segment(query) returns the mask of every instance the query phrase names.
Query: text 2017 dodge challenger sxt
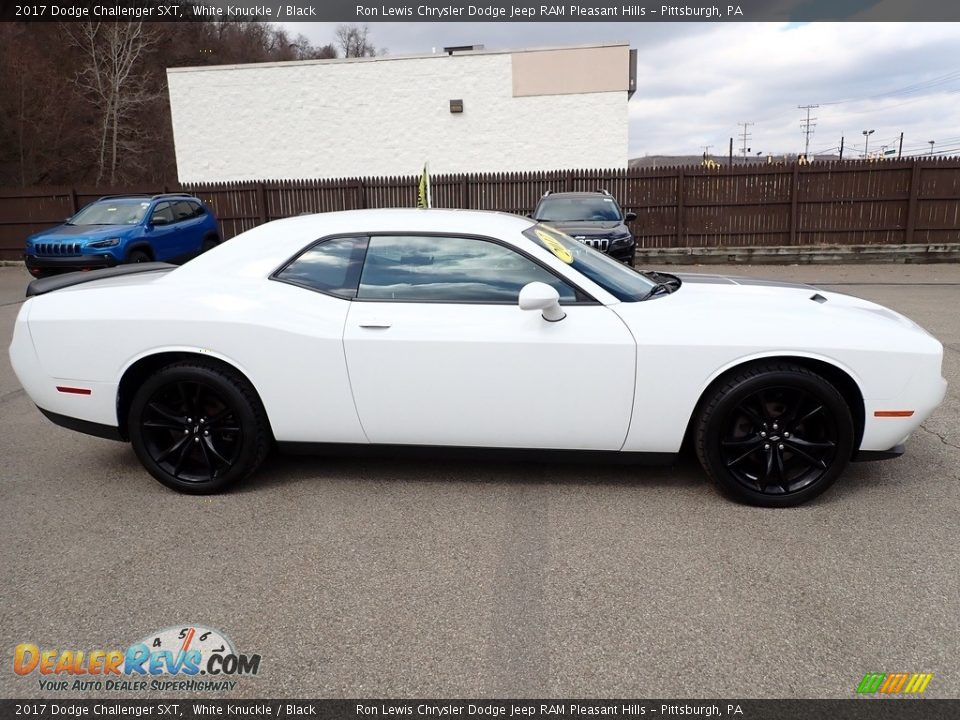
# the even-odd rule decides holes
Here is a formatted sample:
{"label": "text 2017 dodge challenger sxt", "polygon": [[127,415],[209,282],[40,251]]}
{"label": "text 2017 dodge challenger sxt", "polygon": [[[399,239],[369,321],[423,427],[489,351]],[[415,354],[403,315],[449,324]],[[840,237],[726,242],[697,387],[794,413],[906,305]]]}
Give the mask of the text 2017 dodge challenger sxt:
{"label": "text 2017 dodge challenger sxt", "polygon": [[597,458],[670,461],[688,437],[708,474],[729,496],[767,507],[800,504],[828,488],[850,461],[898,456],[906,439],[945,397],[941,344],[908,318],[874,303],[806,286],[704,275],[637,273],[549,227],[507,214],[437,210],[368,210],[291,218],[258,226],[180,268],[150,264],[34,281],[17,320],[10,355],[18,378],[39,409],[58,425],[130,442],[146,469],[165,485],[187,492],[215,492],[254,472],[274,442],[282,449],[345,450],[420,447],[594,452]]}

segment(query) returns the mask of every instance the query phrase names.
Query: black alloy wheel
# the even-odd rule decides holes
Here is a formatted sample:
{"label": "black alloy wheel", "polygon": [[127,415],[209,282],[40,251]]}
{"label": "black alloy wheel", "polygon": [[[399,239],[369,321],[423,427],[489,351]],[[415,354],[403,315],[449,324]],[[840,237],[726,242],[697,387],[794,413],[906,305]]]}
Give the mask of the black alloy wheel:
{"label": "black alloy wheel", "polygon": [[823,378],[802,367],[785,363],[762,364],[744,370],[716,389],[703,407],[697,430],[697,453],[708,474],[726,492],[740,501],[762,506],[785,507],[803,503],[827,489],[845,468],[852,454],[854,430],[850,409],[838,391]]}
{"label": "black alloy wheel", "polygon": [[151,259],[148,253],[142,250],[136,250],[131,251],[127,259],[127,263],[139,263],[150,262]]}
{"label": "black alloy wheel", "polygon": [[137,392],[131,404],[128,425],[132,446],[145,468],[166,486],[188,493],[213,493],[252,474],[265,457],[269,441],[267,420],[258,397],[245,378],[226,368],[199,362],[182,362],[165,367],[149,378]]}

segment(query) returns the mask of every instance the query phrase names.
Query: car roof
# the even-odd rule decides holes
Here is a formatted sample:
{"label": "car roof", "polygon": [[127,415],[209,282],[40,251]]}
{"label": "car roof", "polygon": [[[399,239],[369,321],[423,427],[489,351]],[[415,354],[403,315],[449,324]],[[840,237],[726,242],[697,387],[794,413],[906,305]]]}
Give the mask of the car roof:
{"label": "car roof", "polygon": [[474,210],[392,208],[354,210],[296,216],[265,223],[243,233],[224,243],[221,250],[199,256],[173,274],[185,279],[189,276],[225,272],[240,275],[261,275],[272,270],[311,243],[326,236],[392,232],[408,234],[412,233],[490,236],[520,245],[525,241],[520,233],[536,224],[530,218],[499,212]]}
{"label": "car roof", "polygon": [[200,203],[200,199],[193,195],[186,193],[166,193],[157,195],[141,194],[133,194],[125,195],[121,194],[102,196],[93,202],[126,201],[130,201],[134,202],[138,201],[145,202],[165,200],[191,200]]}
{"label": "car roof", "polygon": [[612,197],[609,193],[605,193],[600,191],[565,191],[563,192],[551,192],[541,197],[541,200],[555,198],[567,198],[590,197]]}

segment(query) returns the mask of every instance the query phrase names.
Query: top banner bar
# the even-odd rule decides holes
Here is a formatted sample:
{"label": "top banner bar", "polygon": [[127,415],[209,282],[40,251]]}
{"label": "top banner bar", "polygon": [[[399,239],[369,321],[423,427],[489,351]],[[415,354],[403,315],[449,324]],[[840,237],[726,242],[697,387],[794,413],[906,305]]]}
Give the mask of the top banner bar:
{"label": "top banner bar", "polygon": [[259,20],[273,22],[300,21],[359,22],[772,22],[854,21],[859,22],[960,22],[960,3],[955,0],[847,0],[820,2],[813,0],[740,0],[730,3],[687,2],[680,4],[656,4],[634,0],[585,0],[552,4],[527,0],[496,1],[470,0],[287,0],[178,2],[174,0],[76,0],[20,2],[3,0],[0,20],[36,22],[105,21],[242,21]]}

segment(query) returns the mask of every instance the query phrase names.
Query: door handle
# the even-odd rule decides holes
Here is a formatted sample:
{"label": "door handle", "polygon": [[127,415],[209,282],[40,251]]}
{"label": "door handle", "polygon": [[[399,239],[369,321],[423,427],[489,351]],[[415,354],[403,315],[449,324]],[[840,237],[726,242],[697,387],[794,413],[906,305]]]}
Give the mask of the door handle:
{"label": "door handle", "polygon": [[364,319],[359,322],[359,326],[362,328],[367,328],[374,329],[379,328],[383,329],[390,328],[392,325],[391,321],[380,318],[370,318],[368,319]]}

